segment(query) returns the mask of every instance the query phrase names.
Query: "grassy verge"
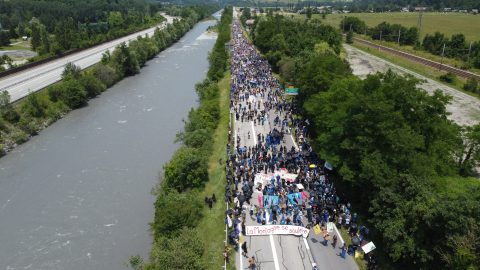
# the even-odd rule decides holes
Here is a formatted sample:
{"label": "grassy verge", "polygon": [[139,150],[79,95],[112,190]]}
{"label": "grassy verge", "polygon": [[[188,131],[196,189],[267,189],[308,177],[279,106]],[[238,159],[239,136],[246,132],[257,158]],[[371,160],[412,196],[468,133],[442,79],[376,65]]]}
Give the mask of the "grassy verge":
{"label": "grassy verge", "polygon": [[[365,260],[364,259],[364,253],[362,252],[357,252],[358,255],[354,258],[355,261],[359,267],[360,270],[367,270],[367,264]],[[341,228],[339,231],[342,237],[345,242],[345,245],[348,247],[352,242],[347,230],[345,228]]]}
{"label": "grassy verge", "polygon": [[215,194],[219,201],[210,209],[204,206],[203,213],[203,217],[200,221],[197,227],[198,234],[204,245],[204,253],[202,258],[204,265],[209,265],[213,268],[219,268],[224,262],[222,251],[224,248],[224,242],[225,236],[224,232],[225,226],[224,220],[226,208],[223,199],[224,190],[226,175],[225,169],[226,157],[226,146],[228,138],[229,110],[229,92],[230,74],[228,71],[222,80],[218,82],[220,93],[219,103],[220,109],[220,121],[213,135],[213,145],[211,155],[208,162],[208,171],[209,179],[205,186],[204,190],[198,195],[202,201],[205,196],[211,196]]}
{"label": "grassy verge", "polygon": [[415,72],[428,78],[436,81],[440,83],[444,84],[457,90],[474,97],[480,98],[480,95],[470,92],[464,90],[463,87],[466,81],[465,79],[457,77],[455,81],[451,84],[447,84],[439,80],[439,76],[446,74],[446,72],[431,68],[419,63],[414,62],[397,56],[384,51],[373,49],[365,45],[358,43],[353,43],[352,46],[363,51],[402,67]]}

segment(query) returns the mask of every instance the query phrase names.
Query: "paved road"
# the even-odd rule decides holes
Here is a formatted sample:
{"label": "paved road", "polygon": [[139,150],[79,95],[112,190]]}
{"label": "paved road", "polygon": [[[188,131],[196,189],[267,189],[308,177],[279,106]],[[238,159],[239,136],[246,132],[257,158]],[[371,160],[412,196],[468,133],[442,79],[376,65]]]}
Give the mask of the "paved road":
{"label": "paved road", "polygon": [[[248,252],[248,256],[255,256],[257,263],[257,269],[263,270],[268,269],[281,270],[311,269],[314,262],[320,270],[334,269],[351,270],[356,270],[358,267],[352,257],[348,255],[346,259],[341,259],[337,254],[339,251],[337,244],[337,249],[320,244],[320,238],[318,238],[311,229],[308,239],[299,236],[287,235],[251,236],[244,236],[243,239],[247,242]],[[253,121],[243,120],[235,121],[235,117],[232,118],[234,127],[235,149],[237,145],[236,137],[241,139],[238,146],[247,148],[257,144],[257,135],[262,133],[265,137],[274,127],[274,119],[278,115],[280,119],[284,119],[285,113],[275,112],[273,109],[268,111],[267,120],[264,125]],[[249,100],[239,101],[242,108],[247,108],[249,102],[252,108],[264,109],[264,98],[259,94],[254,96],[250,95]],[[248,258],[242,256],[241,251],[236,253],[236,269],[248,269]],[[298,147],[293,137],[287,133],[281,145],[286,146],[288,150],[293,146],[298,149]],[[258,225],[258,223],[247,214],[246,221],[246,226]],[[250,201],[258,206],[258,196],[260,192],[255,190]],[[244,69],[250,68],[248,59],[242,59]],[[232,81],[236,80],[236,74],[232,74]],[[235,115],[233,108],[231,112]],[[281,129],[278,125],[276,128]]]}
{"label": "paved road", "polygon": [[166,15],[163,16],[168,20],[157,26],[105,43],[83,51],[25,70],[0,79],[0,91],[7,90],[11,97],[12,102],[16,101],[26,96],[31,92],[35,92],[43,88],[60,80],[65,65],[70,62],[84,69],[100,61],[102,57],[102,54],[108,50],[112,52],[114,48],[123,42],[129,43],[128,42],[135,39],[139,36],[152,36],[157,27],[164,28],[167,24],[171,24],[174,18]]}

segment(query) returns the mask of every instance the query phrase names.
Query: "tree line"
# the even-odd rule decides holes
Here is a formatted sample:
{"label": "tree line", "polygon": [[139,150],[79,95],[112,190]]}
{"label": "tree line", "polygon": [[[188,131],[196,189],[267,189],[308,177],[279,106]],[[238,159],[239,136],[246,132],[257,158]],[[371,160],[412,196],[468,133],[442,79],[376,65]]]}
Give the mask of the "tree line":
{"label": "tree line", "polygon": [[[192,108],[185,123],[184,130],[177,135],[177,141],[182,143],[181,147],[174,153],[170,161],[165,164],[163,170],[163,176],[156,190],[155,213],[154,221],[151,225],[154,238],[149,260],[145,262],[139,256],[135,256],[130,259],[131,268],[144,270],[163,269],[211,269],[207,258],[204,258],[204,244],[200,239],[195,228],[201,220],[204,206],[199,194],[209,178],[207,161],[211,154],[213,143],[213,134],[218,125],[220,118],[219,92],[218,81],[223,78],[228,62],[228,53],[224,45],[230,40],[230,27],[232,20],[232,7],[226,7],[223,12],[222,17],[218,25],[218,36],[214,46],[209,56],[209,68],[207,74],[207,78],[195,86],[199,99],[199,108]],[[217,250],[218,254],[221,255],[221,250]]]}
{"label": "tree line", "polygon": [[87,105],[89,99],[95,97],[123,78],[138,73],[140,68],[150,59],[176,41],[185,33],[199,20],[211,14],[216,8],[212,6],[209,11],[197,13],[194,8],[187,8],[193,11],[190,16],[175,21],[162,30],[157,28],[152,38],[139,37],[128,44],[124,43],[120,44],[111,54],[107,52],[103,54],[101,62],[97,64],[91,69],[82,72],[79,67],[71,63],[67,64],[63,73],[63,80],[48,87],[41,93],[32,93],[17,104],[10,103],[10,98],[7,91],[3,91],[0,96],[0,156],[13,147],[28,140],[30,136],[36,135],[42,129],[59,119],[69,111]]}
{"label": "tree line", "polygon": [[[276,54],[275,58],[268,58],[283,79],[300,88],[297,98],[298,112],[303,118],[309,120],[309,136],[316,153],[334,166],[336,176],[335,185],[361,214],[371,231],[373,240],[377,246],[376,253],[383,268],[402,269],[477,269],[480,264],[480,231],[479,184],[477,179],[467,177],[475,174],[480,162],[480,124],[471,127],[460,126],[448,119],[447,104],[451,98],[438,91],[431,95],[416,87],[418,80],[389,72],[369,76],[364,80],[355,77],[346,61],[341,57],[337,48],[338,44],[330,41],[342,39],[339,30],[329,31],[329,35],[316,38],[301,32],[309,33],[311,26],[307,23],[278,15],[260,18],[252,32],[255,43],[264,55]],[[278,40],[289,39],[288,46],[278,47]]]}
{"label": "tree line", "polygon": [[98,0],[83,2],[67,0],[37,1],[29,0],[0,1],[0,21],[2,30],[0,32],[0,46],[10,45],[10,40],[25,36],[29,37],[32,49],[41,55],[30,60],[33,61],[62,53],[74,49],[88,47],[162,22],[164,19],[158,12],[162,6],[142,0],[129,1],[125,0],[110,1],[104,0]]}
{"label": "tree line", "polygon": [[463,33],[453,34],[450,39],[438,31],[433,34],[427,34],[420,44],[418,29],[415,27],[406,28],[398,24],[391,24],[384,22],[372,28],[367,27],[366,23],[357,17],[348,16],[343,18],[339,26],[344,32],[350,30],[359,34],[365,34],[376,40],[381,40],[397,42],[399,41],[400,45],[411,45],[418,49],[422,49],[436,55],[442,55],[446,57],[459,59],[465,62],[465,67],[471,67],[480,68],[480,41],[472,42],[468,42]]}

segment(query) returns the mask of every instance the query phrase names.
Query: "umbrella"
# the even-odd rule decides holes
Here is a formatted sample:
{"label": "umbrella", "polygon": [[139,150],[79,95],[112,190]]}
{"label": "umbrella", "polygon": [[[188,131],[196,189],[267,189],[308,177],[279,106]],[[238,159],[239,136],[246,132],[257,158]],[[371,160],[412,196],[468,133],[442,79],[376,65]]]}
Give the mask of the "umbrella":
{"label": "umbrella", "polygon": [[315,164],[311,164],[310,163],[309,168],[316,168],[316,165]]}

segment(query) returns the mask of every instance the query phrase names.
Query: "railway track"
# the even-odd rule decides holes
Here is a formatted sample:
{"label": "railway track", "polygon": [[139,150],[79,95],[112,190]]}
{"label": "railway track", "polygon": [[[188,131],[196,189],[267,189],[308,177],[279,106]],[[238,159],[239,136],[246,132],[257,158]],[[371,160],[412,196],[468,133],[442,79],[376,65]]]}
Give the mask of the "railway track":
{"label": "railway track", "polygon": [[427,66],[431,67],[448,72],[450,72],[461,77],[466,78],[472,78],[480,81],[480,75],[464,70],[460,69],[434,61],[405,52],[374,43],[366,40],[354,37],[355,42],[357,42],[372,48],[385,51],[392,54],[397,55],[415,62],[423,64]]}

